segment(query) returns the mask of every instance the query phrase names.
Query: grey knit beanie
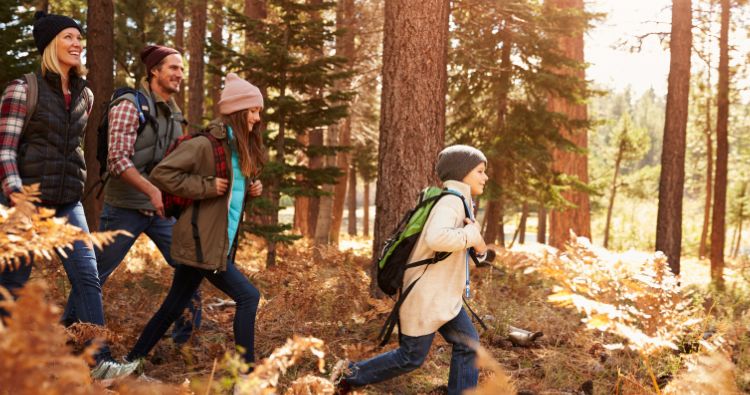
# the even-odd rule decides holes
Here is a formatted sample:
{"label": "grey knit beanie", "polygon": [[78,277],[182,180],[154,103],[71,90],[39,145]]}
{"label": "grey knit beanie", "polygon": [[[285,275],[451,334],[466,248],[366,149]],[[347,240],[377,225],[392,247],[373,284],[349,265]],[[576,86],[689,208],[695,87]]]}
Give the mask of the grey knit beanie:
{"label": "grey knit beanie", "polygon": [[436,171],[441,181],[453,180],[462,181],[467,174],[477,166],[482,163],[487,163],[487,157],[479,150],[470,146],[464,145],[454,145],[445,148],[439,153],[436,166]]}

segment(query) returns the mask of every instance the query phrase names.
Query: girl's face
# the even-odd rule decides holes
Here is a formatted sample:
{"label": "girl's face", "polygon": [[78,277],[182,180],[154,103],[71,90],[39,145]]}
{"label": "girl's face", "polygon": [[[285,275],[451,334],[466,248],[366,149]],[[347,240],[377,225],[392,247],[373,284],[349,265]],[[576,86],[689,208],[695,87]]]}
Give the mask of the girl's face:
{"label": "girl's face", "polygon": [[484,191],[485,184],[488,179],[486,172],[486,163],[481,163],[470,171],[464,178],[462,182],[469,185],[471,189],[471,195],[476,196],[480,195]]}
{"label": "girl's face", "polygon": [[247,114],[247,118],[248,130],[252,130],[253,126],[257,123],[260,122],[260,113],[262,109],[261,107],[254,107],[250,108]]}
{"label": "girl's face", "polygon": [[62,30],[56,37],[56,54],[61,67],[73,68],[79,66],[81,63],[81,54],[83,49],[82,40],[82,36],[78,29],[73,27]]}

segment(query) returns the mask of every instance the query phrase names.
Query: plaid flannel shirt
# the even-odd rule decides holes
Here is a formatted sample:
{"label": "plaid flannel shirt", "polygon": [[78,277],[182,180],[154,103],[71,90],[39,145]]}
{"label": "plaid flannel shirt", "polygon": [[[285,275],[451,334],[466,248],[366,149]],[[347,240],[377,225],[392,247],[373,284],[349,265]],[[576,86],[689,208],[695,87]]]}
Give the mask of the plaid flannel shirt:
{"label": "plaid flannel shirt", "polygon": [[12,81],[6,88],[2,96],[0,103],[0,177],[3,192],[7,197],[13,192],[20,191],[22,187],[22,181],[18,170],[17,161],[17,153],[19,145],[27,110],[26,106],[27,92],[26,82],[20,78]]}
{"label": "plaid flannel shirt", "polygon": [[135,145],[139,123],[138,111],[134,104],[127,100],[123,100],[109,110],[109,132],[107,168],[110,174],[115,177],[119,176],[126,170],[134,165],[131,159],[135,152]]}

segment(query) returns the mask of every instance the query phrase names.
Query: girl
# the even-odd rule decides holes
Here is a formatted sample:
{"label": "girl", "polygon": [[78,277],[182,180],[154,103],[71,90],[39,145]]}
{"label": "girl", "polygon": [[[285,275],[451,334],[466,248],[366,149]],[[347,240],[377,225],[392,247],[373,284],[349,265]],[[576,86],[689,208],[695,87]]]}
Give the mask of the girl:
{"label": "girl", "polygon": [[486,255],[487,247],[481,235],[479,225],[465,215],[464,203],[470,204],[472,198],[482,193],[488,177],[485,173],[487,160],[481,151],[468,146],[456,145],[444,149],[438,156],[436,169],[439,177],[445,187],[460,193],[464,201],[457,196],[449,195],[439,200],[433,208],[408,261],[413,262],[434,256],[435,252],[453,252],[449,257],[433,265],[414,267],[405,272],[403,283],[405,288],[424,274],[403,303],[399,312],[401,331],[399,348],[364,361],[353,363],[341,361],[334,367],[332,378],[339,393],[348,393],[352,388],[383,381],[411,371],[422,365],[437,331],[453,346],[448,385],[448,393],[457,395],[477,385],[478,371],[474,364],[476,355],[472,343],[478,343],[479,337],[468,315],[462,307],[462,295],[468,291],[468,249],[473,247],[481,261]]}
{"label": "girl", "polygon": [[[259,292],[235,266],[234,258],[237,247],[238,231],[247,192],[252,196],[260,196],[263,184],[249,180],[258,175],[263,162],[262,136],[259,131],[263,98],[258,88],[231,72],[227,77],[218,106],[221,117],[211,122],[207,129],[211,136],[220,141],[225,155],[228,178],[216,177],[215,145],[208,136],[195,137],[181,143],[155,167],[151,174],[152,182],[161,189],[180,197],[194,199],[198,203],[189,206],[180,216],[173,229],[171,255],[177,264],[172,284],[167,296],[160,308],[148,323],[126,359],[133,361],[145,357],[175,320],[179,317],[204,278],[236,301],[234,324],[234,335],[237,346],[241,347],[246,362],[254,363],[254,331],[256,311],[260,298]],[[198,210],[194,219],[194,210]]]}
{"label": "girl", "polygon": [[[37,83],[37,97],[35,109],[27,108],[29,82],[25,79],[14,80],[5,89],[0,107],[0,177],[5,203],[16,204],[15,192],[21,191],[22,185],[39,184],[41,205],[54,209],[56,217],[67,217],[68,222],[89,233],[81,201],[86,175],[86,169],[81,143],[93,102],[93,95],[83,78],[87,72],[80,60],[83,48],[81,28],[72,18],[41,12],[36,12],[33,30],[34,41],[41,56],[41,69],[34,74],[31,83]],[[77,312],[80,321],[102,326],[104,322],[101,290],[93,247],[89,242],[76,241],[67,257],[60,257],[71,285],[70,299]],[[109,350],[105,345],[95,356],[97,363],[91,374],[96,379],[108,379],[132,373],[135,364],[120,364],[112,360]],[[0,284],[14,294],[28,281],[32,267],[30,263],[15,270],[7,269],[0,274]]]}

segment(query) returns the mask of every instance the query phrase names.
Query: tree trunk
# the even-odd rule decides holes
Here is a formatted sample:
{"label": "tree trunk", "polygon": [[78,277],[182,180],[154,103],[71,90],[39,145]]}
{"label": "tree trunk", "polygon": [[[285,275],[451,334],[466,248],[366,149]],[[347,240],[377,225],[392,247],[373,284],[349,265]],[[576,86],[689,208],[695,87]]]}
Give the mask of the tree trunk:
{"label": "tree trunk", "polygon": [[356,236],[357,235],[356,194],[356,183],[357,179],[356,174],[356,167],[352,164],[349,168],[348,195],[347,193],[348,207],[348,234],[352,236]]}
{"label": "tree trunk", "polygon": [[207,0],[191,0],[191,25],[189,35],[189,85],[188,94],[189,98],[188,111],[188,120],[192,128],[199,129],[202,123],[204,98],[205,93],[204,86],[205,62],[204,57],[206,36],[207,14]]}
{"label": "tree trunk", "polygon": [[521,218],[519,224],[519,244],[525,244],[526,231],[527,221],[529,211],[527,202],[522,205],[522,213]]}
{"label": "tree trunk", "polygon": [[742,188],[740,200],[740,204],[738,216],[738,223],[736,229],[736,236],[733,240],[732,249],[731,255],[733,259],[736,259],[739,253],[741,243],[743,223],[744,217],[744,205],[747,189],[747,184],[746,182],[742,184]]}
{"label": "tree trunk", "polygon": [[[185,54],[185,48],[184,39],[185,35],[184,31],[185,13],[185,0],[175,0],[175,35],[174,42],[175,48],[183,54]],[[175,96],[176,104],[184,113],[186,109],[185,104],[185,95],[184,84]]]}
{"label": "tree trunk", "polygon": [[[333,201],[334,185],[324,185],[323,190],[329,194],[322,196],[318,199],[318,211],[316,217],[314,233],[314,243],[320,245],[329,245],[330,241],[333,209]],[[325,142],[325,146],[334,146],[338,145],[338,128],[334,125],[330,125],[325,132],[327,138]],[[332,156],[324,156],[325,167],[335,166],[336,158]]]}
{"label": "tree trunk", "polygon": [[[306,238],[314,239],[316,229],[321,197],[307,197],[308,203],[307,202],[308,209],[307,213],[308,217],[307,221],[308,227],[303,234]],[[324,140],[323,130],[321,128],[317,128],[309,132],[308,146],[323,146]],[[319,155],[309,156],[308,165],[310,169],[319,169],[323,167],[324,162],[324,157]]]}
{"label": "tree trunk", "polygon": [[369,226],[370,218],[369,208],[370,206],[370,180],[364,180],[363,184],[364,184],[363,209],[363,236],[368,237],[370,236]]}
{"label": "tree trunk", "polygon": [[625,145],[625,140],[624,139],[620,142],[617,153],[615,165],[614,174],[611,186],[611,191],[609,200],[608,205],[606,221],[604,233],[604,242],[603,244],[604,248],[608,248],[609,242],[609,236],[613,209],[617,187],[617,179],[619,175],[620,168],[622,159],[624,153]]}
{"label": "tree trunk", "polygon": [[[214,51],[208,63],[220,69],[211,75],[210,80],[210,91],[212,106],[212,118],[216,118],[219,116],[218,103],[220,99],[221,91],[221,82],[223,73],[221,71],[221,62],[218,56],[214,55]],[[214,0],[212,11],[212,20],[213,24],[211,36],[212,45],[221,44],[223,41],[223,25],[224,21],[223,4],[223,0]]]}
{"label": "tree trunk", "polygon": [[541,202],[538,212],[538,216],[537,235],[536,240],[537,238],[537,243],[544,244],[546,243],[546,235],[547,211],[545,206]]}
{"label": "tree trunk", "polygon": [[[434,167],[438,153],[444,145],[447,83],[447,69],[446,65],[448,38],[449,0],[425,0],[417,2],[409,0],[385,0],[385,10],[380,133],[379,138],[375,228],[373,247],[375,258],[383,243],[405,212],[412,206],[421,188],[427,185],[437,183]],[[375,281],[370,285],[375,292]]]}
{"label": "tree trunk", "polygon": [[[35,9],[36,11],[40,11],[49,12],[49,0],[39,0],[35,2]],[[87,18],[88,20],[88,15],[90,15],[92,11],[88,11]],[[106,7],[106,6],[107,5],[103,6]]]}
{"label": "tree trunk", "polygon": [[699,258],[704,258],[706,254],[707,241],[709,229],[711,223],[710,221],[713,186],[713,150],[711,122],[711,98],[709,97],[706,104],[706,127],[704,130],[706,141],[706,158],[707,162],[705,192],[704,216],[699,248]]}
{"label": "tree trunk", "polygon": [[716,173],[714,187],[714,203],[712,220],[710,257],[711,263],[711,279],[719,288],[723,288],[724,282],[723,275],[724,263],[726,202],[728,169],[728,126],[729,104],[729,69],[728,40],[730,4],[729,0],[721,0],[721,22],[719,44],[719,74],[717,98],[717,123],[716,128],[717,140],[716,163]]}
{"label": "tree trunk", "polygon": [[[339,0],[337,11],[337,29],[344,29],[344,34],[336,42],[336,53],[347,58],[346,70],[352,70],[354,66],[355,50],[355,7],[354,0]],[[341,152],[337,154],[336,166],[344,172],[335,187],[334,194],[333,213],[330,238],[332,245],[338,246],[347,186],[347,171],[350,167],[351,153],[347,152]],[[339,145],[344,146],[351,146],[351,115],[348,115],[339,125]],[[341,83],[347,89],[351,89],[351,78]],[[355,222],[354,235],[356,235],[356,220]]]}
{"label": "tree trunk", "polygon": [[[562,193],[563,197],[576,206],[569,209],[556,209],[551,212],[550,219],[550,245],[561,249],[569,239],[571,230],[580,236],[591,237],[590,218],[590,201],[587,193],[573,190],[569,190]],[[587,155],[555,149],[553,153],[553,169],[564,174],[577,177],[580,182],[588,183],[588,160]],[[548,110],[564,114],[571,120],[587,120],[587,106],[583,104],[572,103],[563,98],[552,95],[548,103]],[[573,36],[561,38],[559,42],[560,51],[567,57],[580,62],[584,62],[584,47],[583,32],[578,32]],[[584,149],[588,146],[586,129],[570,130],[563,128],[560,133],[578,147]],[[583,11],[584,6],[583,0],[548,0],[555,8]],[[575,75],[581,79],[585,79],[585,70],[562,70],[564,74]]]}
{"label": "tree trunk", "polygon": [[684,183],[684,169],[689,92],[692,36],[691,0],[673,0],[672,23],[670,46],[670,70],[668,80],[668,87],[659,190],[659,202],[657,218],[656,250],[664,252],[668,259],[670,267],[675,274],[680,274],[680,265],[682,222],[682,203]]}
{"label": "tree trunk", "polygon": [[[83,203],[88,225],[92,231],[98,230],[99,215],[103,206],[103,197],[98,195],[98,189],[100,168],[96,156],[98,122],[106,112],[105,104],[109,99],[113,91],[114,45],[114,6],[112,0],[103,0],[90,3],[87,13],[87,43],[90,54],[97,54],[87,58],[89,72],[88,80],[94,95],[94,100],[85,135],[84,152],[87,170],[86,193],[87,198]],[[89,194],[92,189],[96,189]]]}

